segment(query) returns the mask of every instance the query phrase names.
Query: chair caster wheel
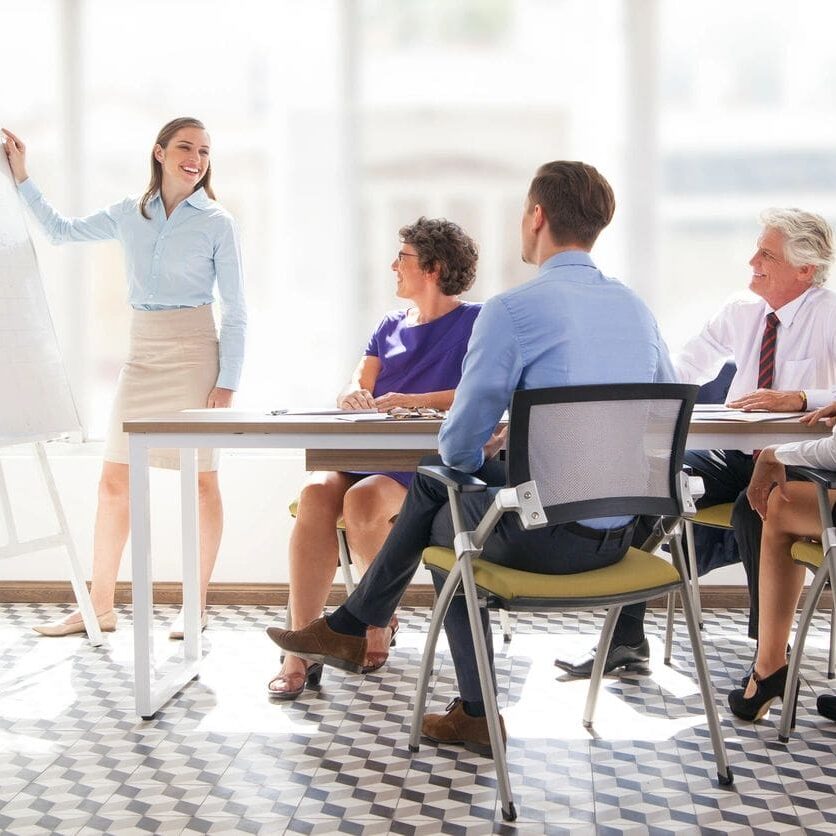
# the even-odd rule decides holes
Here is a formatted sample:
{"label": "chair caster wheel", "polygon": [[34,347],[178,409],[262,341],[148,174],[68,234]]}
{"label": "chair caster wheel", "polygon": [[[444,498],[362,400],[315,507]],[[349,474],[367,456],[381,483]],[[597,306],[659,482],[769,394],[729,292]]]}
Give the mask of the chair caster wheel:
{"label": "chair caster wheel", "polygon": [[517,815],[514,803],[510,801],[508,810],[503,809],[502,814],[503,820],[507,822],[512,822],[517,819]]}
{"label": "chair caster wheel", "polygon": [[417,753],[419,750],[419,746],[410,744],[408,746],[409,751],[413,753]]}
{"label": "chair caster wheel", "polygon": [[720,786],[729,787],[733,785],[734,781],[734,777],[732,772],[731,767],[727,767],[727,771],[725,775],[721,773],[718,773],[718,781]]}
{"label": "chair caster wheel", "polygon": [[779,734],[779,740],[781,743],[785,743],[785,744],[789,742],[789,736],[784,736]]}
{"label": "chair caster wheel", "polygon": [[664,659],[664,663],[665,665],[670,667],[671,665],[671,659],[672,658],[668,657]]}

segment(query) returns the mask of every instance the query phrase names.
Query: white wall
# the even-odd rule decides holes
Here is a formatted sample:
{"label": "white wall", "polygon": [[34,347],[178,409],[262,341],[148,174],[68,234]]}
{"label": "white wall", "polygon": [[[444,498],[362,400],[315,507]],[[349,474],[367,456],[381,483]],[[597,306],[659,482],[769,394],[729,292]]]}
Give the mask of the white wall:
{"label": "white wall", "polygon": [[[213,579],[218,582],[282,583],[288,581],[287,545],[292,522],[287,509],[305,475],[302,451],[268,450],[242,450],[223,453],[220,476],[225,508],[225,528],[220,556]],[[46,447],[81,560],[88,573],[92,564],[92,536],[102,444],[93,443],[80,444],[52,443]],[[40,536],[55,532],[55,524],[30,446],[3,450],[0,459],[8,484],[20,538]],[[177,473],[154,469],[152,473],[152,547],[154,551],[154,579],[158,581],[180,581],[181,573],[179,566],[179,493]],[[8,559],[0,567],[0,580],[55,580],[68,578],[64,552],[56,549]],[[712,572],[701,581],[705,584],[746,584],[741,565]],[[118,579],[130,581],[130,549],[128,545]],[[429,574],[422,570],[416,577],[415,583],[430,583]]]}

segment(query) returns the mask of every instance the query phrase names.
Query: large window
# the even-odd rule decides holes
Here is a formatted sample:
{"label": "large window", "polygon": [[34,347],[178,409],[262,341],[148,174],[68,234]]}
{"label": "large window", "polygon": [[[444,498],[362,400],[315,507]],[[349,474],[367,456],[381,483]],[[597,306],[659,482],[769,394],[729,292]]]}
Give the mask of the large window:
{"label": "large window", "polygon": [[[197,114],[212,133],[215,189],[242,229],[250,315],[248,356],[238,404],[260,406],[331,401],[353,367],[376,320],[397,304],[390,266],[398,247],[397,229],[422,214],[458,220],[481,244],[480,271],[470,298],[482,299],[532,274],[519,260],[519,219],[526,187],[537,163],[563,157],[592,161],[611,179],[620,209],[595,251],[601,268],[635,286],[650,302],[672,347],[679,346],[730,293],[746,287],[759,210],[770,205],[801,205],[836,219],[836,115],[831,95],[836,59],[828,41],[836,11],[827,0],[799,2],[790,17],[783,3],[761,0],[691,4],[670,0],[323,0],[211,2],[204,0],[30,0],[11,13],[21,37],[5,40],[4,64],[27,69],[3,80],[4,119],[30,144],[30,172],[59,210],[81,214],[145,189],[151,143],[159,127],[174,115]],[[35,235],[56,322],[90,438],[102,437],[129,320],[119,245],[53,247]],[[31,37],[37,32],[37,60],[33,59]]]}

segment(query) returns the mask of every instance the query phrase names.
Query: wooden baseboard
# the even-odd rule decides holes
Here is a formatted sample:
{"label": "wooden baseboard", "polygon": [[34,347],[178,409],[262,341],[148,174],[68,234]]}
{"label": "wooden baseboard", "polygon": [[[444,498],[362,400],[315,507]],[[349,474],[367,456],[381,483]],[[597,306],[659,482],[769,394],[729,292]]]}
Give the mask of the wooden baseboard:
{"label": "wooden baseboard", "polygon": [[[223,605],[247,605],[282,606],[288,602],[288,583],[212,583],[209,590],[208,604]],[[74,601],[71,585],[64,581],[1,581],[0,586],[0,603],[70,603]],[[748,608],[748,594],[745,586],[729,585],[704,585],[701,590],[701,600],[703,608]],[[403,599],[403,606],[431,607],[434,600],[434,590],[430,584],[417,584],[409,587]],[[161,604],[181,603],[182,598],[180,582],[159,582],[154,584],[154,601]],[[131,585],[125,581],[117,584],[116,603],[131,603]],[[341,585],[333,587],[328,599],[328,605],[337,605],[345,599],[344,589]],[[818,609],[832,610],[832,597],[825,593]],[[667,604],[663,597],[648,602],[651,608],[660,608]]]}

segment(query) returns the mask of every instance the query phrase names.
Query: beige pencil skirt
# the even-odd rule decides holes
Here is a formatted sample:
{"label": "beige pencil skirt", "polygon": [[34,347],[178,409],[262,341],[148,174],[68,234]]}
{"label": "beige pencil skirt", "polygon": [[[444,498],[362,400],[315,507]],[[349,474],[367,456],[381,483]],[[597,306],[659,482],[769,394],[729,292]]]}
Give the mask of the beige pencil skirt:
{"label": "beige pencil skirt", "polygon": [[[208,395],[216,384],[219,366],[218,340],[211,304],[199,307],[157,311],[132,310],[128,358],[120,372],[105,445],[104,460],[128,465],[128,435],[122,431],[123,421],[191,408],[206,408]],[[170,449],[153,449],[149,451],[150,465],[179,470],[179,451]],[[200,449],[198,455],[199,471],[215,471],[218,466],[218,452],[212,449]]]}

